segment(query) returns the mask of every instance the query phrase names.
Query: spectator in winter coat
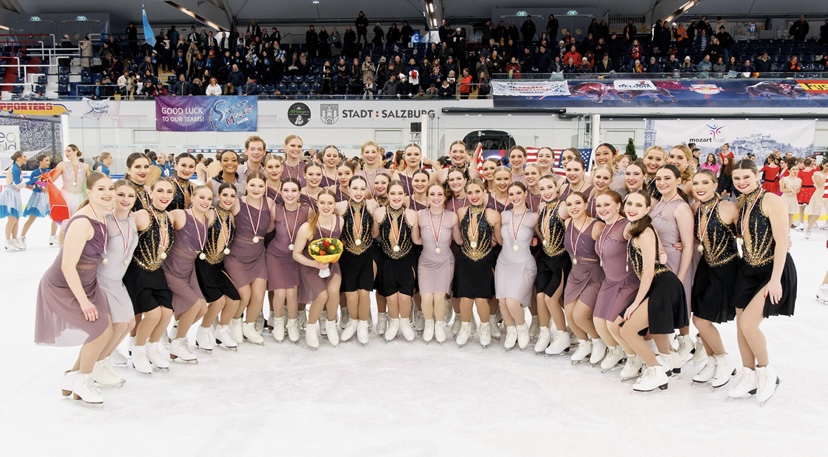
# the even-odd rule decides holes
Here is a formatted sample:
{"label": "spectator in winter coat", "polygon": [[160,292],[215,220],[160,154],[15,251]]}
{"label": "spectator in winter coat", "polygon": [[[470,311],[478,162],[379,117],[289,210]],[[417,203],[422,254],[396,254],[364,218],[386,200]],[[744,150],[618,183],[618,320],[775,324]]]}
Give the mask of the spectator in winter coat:
{"label": "spectator in winter coat", "polygon": [[680,62],[676,58],[675,54],[670,54],[668,60],[664,65],[663,70],[665,72],[671,72],[679,70],[680,66]]}
{"label": "spectator in winter coat", "polygon": [[178,96],[188,96],[192,95],[190,84],[186,79],[185,75],[183,73],[179,75],[178,81],[174,85],[173,95]]}
{"label": "spectator in winter coat", "polygon": [[795,54],[786,64],[784,68],[785,73],[786,72],[798,72],[802,71],[802,69],[799,63],[798,58]]}
{"label": "spectator in winter coat", "polygon": [[231,72],[229,73],[227,81],[232,84],[235,89],[237,95],[241,95],[241,93],[246,81],[243,73],[239,69],[238,65],[233,64],[231,68]]}
{"label": "spectator in winter coat", "polygon": [[630,43],[634,40],[637,33],[637,29],[634,24],[633,19],[629,19],[623,31],[624,35],[624,40],[626,43]]}
{"label": "spectator in winter coat", "polygon": [[399,88],[399,82],[397,79],[397,73],[391,73],[388,80],[385,83],[382,89],[383,96],[389,98],[393,97],[397,97]]}
{"label": "spectator in winter coat", "polygon": [[757,58],[755,63],[756,71],[761,73],[764,72],[768,72],[772,71],[772,60],[769,56],[766,49],[761,56]]}
{"label": "spectator in winter coat", "polygon": [[532,20],[531,16],[528,16],[524,22],[521,27],[521,32],[523,39],[523,43],[526,47],[532,44],[536,31],[535,25]]}
{"label": "spectator in winter coat", "polygon": [[789,33],[792,37],[795,42],[804,42],[809,32],[809,25],[802,14],[799,19],[792,24],[789,30]]}
{"label": "spectator in winter coat", "polygon": [[697,66],[698,76],[701,78],[710,78],[710,72],[712,69],[712,64],[710,61],[710,55],[705,55],[703,59]]}
{"label": "spectator in winter coat", "polygon": [[608,73],[614,70],[614,66],[612,62],[609,57],[609,53],[604,53],[601,60],[596,63],[594,69],[595,73]]}

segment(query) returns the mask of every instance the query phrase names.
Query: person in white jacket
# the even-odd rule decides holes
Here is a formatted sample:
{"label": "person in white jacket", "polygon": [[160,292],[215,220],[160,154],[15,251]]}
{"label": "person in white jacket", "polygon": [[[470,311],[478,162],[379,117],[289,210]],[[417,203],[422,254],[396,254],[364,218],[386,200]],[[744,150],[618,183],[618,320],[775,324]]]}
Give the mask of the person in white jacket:
{"label": "person in white jacket", "polygon": [[222,87],[218,83],[216,77],[210,77],[210,83],[205,90],[205,95],[210,96],[218,96],[222,95]]}

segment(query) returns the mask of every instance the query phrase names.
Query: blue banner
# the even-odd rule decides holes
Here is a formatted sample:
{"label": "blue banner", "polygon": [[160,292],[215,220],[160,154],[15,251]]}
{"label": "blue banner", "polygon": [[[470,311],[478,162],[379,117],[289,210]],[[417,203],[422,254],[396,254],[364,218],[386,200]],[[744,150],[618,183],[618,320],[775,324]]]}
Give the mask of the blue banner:
{"label": "blue banner", "polygon": [[257,130],[258,105],[258,98],[254,96],[196,96],[178,97],[169,96],[156,98],[156,129],[160,131],[206,131],[229,132],[251,132]]}
{"label": "blue banner", "polygon": [[494,107],[523,107],[552,108],[585,107],[673,107],[677,108],[696,107],[828,107],[828,80],[792,80],[722,79],[690,80],[619,80],[606,79],[602,80],[569,80],[565,82],[567,87],[562,90],[560,81],[531,81],[531,85],[494,92]]}

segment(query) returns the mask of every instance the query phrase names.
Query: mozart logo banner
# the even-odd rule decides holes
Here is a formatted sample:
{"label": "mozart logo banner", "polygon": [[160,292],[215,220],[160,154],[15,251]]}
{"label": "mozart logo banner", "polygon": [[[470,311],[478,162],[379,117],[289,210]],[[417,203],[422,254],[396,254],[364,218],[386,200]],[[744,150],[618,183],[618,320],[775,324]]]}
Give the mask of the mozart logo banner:
{"label": "mozart logo banner", "polygon": [[258,98],[254,96],[198,96],[194,97],[156,97],[156,129],[160,131],[203,131],[226,132],[247,132],[256,131],[258,114]]}

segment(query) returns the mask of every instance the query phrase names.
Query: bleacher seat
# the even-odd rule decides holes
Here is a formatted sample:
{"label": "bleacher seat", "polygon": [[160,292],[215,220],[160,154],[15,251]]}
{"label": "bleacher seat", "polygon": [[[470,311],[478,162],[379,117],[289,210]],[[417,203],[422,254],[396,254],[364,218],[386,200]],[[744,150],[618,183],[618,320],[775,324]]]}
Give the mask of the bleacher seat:
{"label": "bleacher seat", "polygon": [[322,85],[318,82],[314,82],[311,88],[312,93],[316,94],[321,93],[322,89]]}
{"label": "bleacher seat", "polygon": [[70,92],[69,85],[67,82],[66,84],[62,83],[58,85],[58,88],[57,93],[60,95],[68,95]]}
{"label": "bleacher seat", "polygon": [[310,85],[307,83],[302,83],[299,87],[299,92],[303,94],[308,94],[310,91]]}
{"label": "bleacher seat", "polygon": [[273,85],[269,84],[268,84],[264,86],[263,87],[263,92],[267,95],[272,95],[275,93],[275,89]]}
{"label": "bleacher seat", "polygon": [[83,84],[91,84],[92,82],[92,75],[88,73],[84,74],[82,73],[80,77],[80,82]]}
{"label": "bleacher seat", "polygon": [[281,79],[281,82],[285,84],[288,84],[292,82],[291,76],[289,75],[283,75]]}
{"label": "bleacher seat", "polygon": [[280,93],[285,94],[287,90],[287,85],[283,82],[279,82],[281,83],[277,84],[276,88]]}
{"label": "bleacher seat", "polygon": [[35,86],[35,88],[34,92],[40,94],[45,94],[46,90],[46,86],[44,85],[39,84]]}
{"label": "bleacher seat", "polygon": [[60,74],[58,77],[58,83],[61,84],[68,84],[69,82],[69,75],[67,74]]}
{"label": "bleacher seat", "polygon": [[60,68],[59,66],[58,73],[60,75],[68,75],[70,72],[70,70],[68,66],[66,67],[61,66]]}
{"label": "bleacher seat", "polygon": [[292,82],[297,84],[301,84],[304,80],[304,77],[301,75],[294,75]]}
{"label": "bleacher seat", "polygon": [[87,96],[91,95],[93,90],[93,87],[88,85],[79,85],[78,88],[78,92],[80,95]]}
{"label": "bleacher seat", "polygon": [[287,87],[286,93],[290,95],[292,95],[298,93],[299,89],[298,85],[295,83],[290,83]]}
{"label": "bleacher seat", "polygon": [[93,83],[102,82],[103,76],[103,75],[99,73],[96,73],[92,75],[92,81]]}
{"label": "bleacher seat", "polygon": [[43,85],[47,84],[47,76],[45,75],[40,75],[37,79],[37,84]]}

